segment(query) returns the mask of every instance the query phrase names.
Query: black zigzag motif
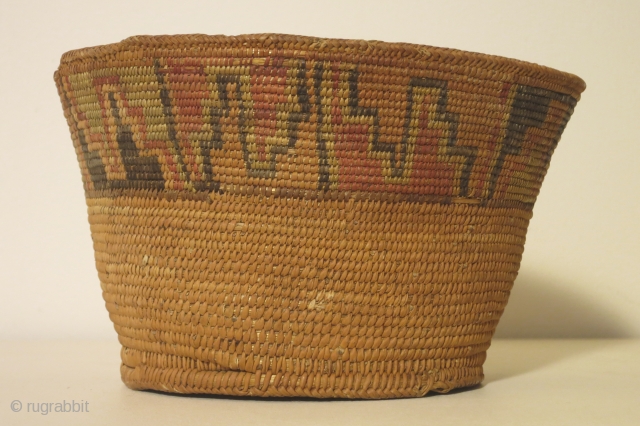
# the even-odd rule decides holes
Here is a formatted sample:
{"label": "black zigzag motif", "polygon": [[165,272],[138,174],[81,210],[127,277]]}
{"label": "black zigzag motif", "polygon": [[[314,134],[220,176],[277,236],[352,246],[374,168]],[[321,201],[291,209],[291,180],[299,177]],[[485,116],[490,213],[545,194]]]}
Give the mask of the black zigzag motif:
{"label": "black zigzag motif", "polygon": [[246,106],[242,96],[241,85],[241,75],[216,75],[216,84],[220,105],[210,107],[210,122],[213,133],[211,139],[201,143],[201,153],[204,158],[204,172],[207,179],[204,184],[216,192],[220,192],[220,183],[215,180],[215,176],[211,162],[211,150],[221,150],[224,144],[222,126],[223,119],[230,117],[231,108],[230,101],[236,101],[238,110],[238,119],[239,137],[243,152],[243,158],[246,169],[250,176],[255,176],[256,172],[252,167],[247,146],[247,138],[246,125],[247,117]]}
{"label": "black zigzag motif", "polygon": [[[223,149],[221,119],[228,117],[231,109],[230,102],[235,100],[239,109],[238,116],[239,136],[243,152],[243,157],[248,176],[263,178],[274,178],[276,174],[277,154],[287,154],[290,148],[294,148],[298,138],[298,132],[300,124],[309,121],[311,104],[310,104],[306,81],[306,61],[300,60],[295,74],[296,84],[295,84],[300,111],[293,110],[289,112],[286,128],[288,133],[288,144],[271,146],[266,167],[258,167],[251,158],[247,137],[248,133],[247,122],[252,113],[243,99],[241,88],[241,75],[218,75],[216,79],[221,107],[211,107],[211,122],[213,130],[213,137],[202,154],[209,158],[210,149]],[[229,86],[234,87],[231,91]]]}
{"label": "black zigzag motif", "polygon": [[[243,153],[243,157],[248,176],[252,177],[271,178],[275,176],[275,152],[271,152],[268,169],[258,168],[251,159],[247,139],[248,134],[247,127],[247,123],[250,113],[242,95],[241,84],[242,75],[219,75],[216,77],[218,88],[219,98],[221,102],[221,108],[212,108],[211,112],[212,122],[214,126],[213,147],[220,150],[223,146],[221,127],[220,123],[222,118],[228,118],[231,110],[230,102],[235,100],[238,110],[238,121],[239,137]],[[233,90],[229,90],[230,86]]]}
{"label": "black zigzag motif", "polygon": [[445,147],[445,155],[453,157],[463,157],[463,167],[460,182],[460,196],[467,196],[470,175],[477,155],[477,148],[472,146],[461,146],[457,145],[458,114],[447,112],[448,95],[447,82],[443,80],[424,78],[411,78],[407,95],[407,106],[402,140],[398,151],[396,144],[379,141],[379,124],[377,108],[367,108],[359,106],[359,100],[357,83],[359,74],[357,70],[352,70],[349,75],[349,97],[350,115],[369,117],[373,119],[372,149],[377,152],[383,152],[388,154],[390,158],[391,177],[402,177],[407,167],[407,158],[412,118],[411,114],[415,105],[417,89],[436,89],[439,93],[436,105],[436,110],[432,120],[445,123],[448,129]]}
{"label": "black zigzag motif", "polygon": [[438,90],[439,94],[436,104],[436,109],[433,118],[434,121],[444,123],[448,128],[444,150],[445,155],[451,157],[462,157],[463,161],[463,165],[460,178],[459,189],[459,196],[466,197],[468,193],[470,175],[477,157],[477,147],[465,145],[458,145],[458,134],[459,114],[447,112],[448,98],[448,94],[447,81],[443,80],[427,78],[412,78],[409,87],[407,111],[404,129],[403,145],[406,146],[409,136],[411,117],[411,111],[413,107],[414,99],[414,93],[417,88],[426,89],[433,89]]}

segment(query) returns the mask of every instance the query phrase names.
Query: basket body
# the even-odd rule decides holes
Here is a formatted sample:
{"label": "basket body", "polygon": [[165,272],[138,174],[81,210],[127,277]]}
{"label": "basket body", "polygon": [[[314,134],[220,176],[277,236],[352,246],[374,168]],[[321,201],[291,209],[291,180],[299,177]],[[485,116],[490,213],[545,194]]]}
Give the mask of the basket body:
{"label": "basket body", "polygon": [[133,37],[117,44],[65,53],[55,77],[82,173],[98,272],[107,308],[122,345],[121,379],[131,388],[173,392],[265,396],[380,398],[415,396],[480,383],[486,352],[517,275],[532,209],[553,151],[585,84],[576,76],[513,60],[424,46],[275,35],[234,36],[193,36]]}

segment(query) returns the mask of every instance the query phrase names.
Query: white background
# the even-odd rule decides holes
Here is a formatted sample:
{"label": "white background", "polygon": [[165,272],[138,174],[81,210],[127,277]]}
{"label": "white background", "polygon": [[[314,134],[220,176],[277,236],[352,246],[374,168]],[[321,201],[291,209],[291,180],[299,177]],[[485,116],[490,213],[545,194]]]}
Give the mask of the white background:
{"label": "white background", "polygon": [[497,333],[500,337],[640,337],[640,69],[640,1],[496,1],[381,1],[210,1],[164,0],[1,1],[0,13],[0,338],[116,338],[102,300],[94,261],[81,177],[52,76],[62,53],[72,49],[115,42],[132,35],[193,33],[234,34],[271,32],[327,37],[409,42],[495,54],[534,62],[577,74],[587,82],[587,88],[561,140],[534,210],[521,271]]}

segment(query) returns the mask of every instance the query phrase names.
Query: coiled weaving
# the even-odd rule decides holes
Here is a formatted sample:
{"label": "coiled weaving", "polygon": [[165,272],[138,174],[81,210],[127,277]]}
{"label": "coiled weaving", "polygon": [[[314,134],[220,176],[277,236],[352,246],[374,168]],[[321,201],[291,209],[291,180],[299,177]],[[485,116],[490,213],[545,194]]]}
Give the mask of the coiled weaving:
{"label": "coiled weaving", "polygon": [[533,64],[486,55],[418,45],[266,34],[231,37],[196,35],[132,37],[119,43],[65,53],[54,76],[81,169],[98,272],[106,306],[122,345],[121,379],[131,388],[173,392],[263,396],[305,396],[323,398],[384,398],[417,396],[480,383],[487,350],[518,271],[532,209],[555,148],[585,85],[578,77]]}

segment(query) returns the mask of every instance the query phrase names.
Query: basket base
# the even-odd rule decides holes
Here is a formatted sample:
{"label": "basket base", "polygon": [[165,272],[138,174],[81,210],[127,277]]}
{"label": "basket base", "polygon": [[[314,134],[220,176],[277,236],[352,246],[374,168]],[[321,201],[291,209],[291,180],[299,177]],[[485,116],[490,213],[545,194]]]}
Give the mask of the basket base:
{"label": "basket base", "polygon": [[[216,371],[193,369],[151,367],[144,365],[132,367],[122,363],[120,368],[122,379],[126,386],[135,390],[153,390],[171,393],[186,394],[206,394],[253,397],[299,397],[322,398],[373,399],[421,397],[430,392],[445,393],[457,388],[467,387],[479,384],[484,379],[482,366],[435,370],[418,373],[386,374],[375,373],[338,376],[334,374],[300,375],[285,373],[234,371]],[[487,357],[485,351],[474,356],[475,363]]]}

